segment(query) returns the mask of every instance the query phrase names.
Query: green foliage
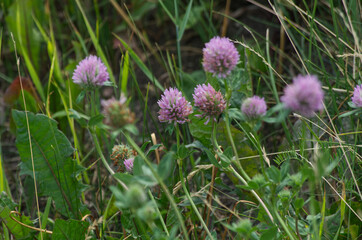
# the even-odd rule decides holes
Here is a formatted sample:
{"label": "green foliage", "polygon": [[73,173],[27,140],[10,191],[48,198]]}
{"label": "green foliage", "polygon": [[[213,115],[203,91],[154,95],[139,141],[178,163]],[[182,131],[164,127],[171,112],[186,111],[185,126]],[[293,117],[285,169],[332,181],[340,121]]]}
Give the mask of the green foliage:
{"label": "green foliage", "polygon": [[85,221],[71,220],[67,220],[57,219],[55,222],[52,236],[51,240],[60,240],[69,239],[76,240],[85,240],[87,234],[89,223]]}
{"label": "green foliage", "polygon": [[[81,213],[85,214],[86,210],[81,203],[79,198],[81,193],[86,187],[78,181],[77,176],[82,170],[71,157],[74,151],[65,135],[57,129],[55,121],[42,114],[27,113],[14,110],[13,115],[14,120],[17,127],[17,139],[16,143],[22,162],[22,173],[33,177],[33,165],[39,193],[42,196],[51,196],[54,200],[57,211],[66,216],[71,217],[79,217]],[[28,131],[30,132],[30,143]]]}
{"label": "green foliage", "polygon": [[[6,225],[7,229],[13,234],[15,238],[21,240],[25,240],[32,239],[32,230],[21,225],[15,221],[10,217],[10,212],[15,210],[15,207],[18,205],[15,203],[3,192],[0,196],[0,219],[2,223]],[[15,214],[12,214],[13,219],[14,218],[18,221],[24,224],[31,226],[33,225],[32,221],[30,220],[28,216],[19,216]]]}
{"label": "green foliage", "polygon": [[[250,239],[254,240],[281,239],[359,239],[361,235],[361,205],[360,172],[361,110],[351,102],[352,89],[360,83],[361,73],[361,5],[358,0],[342,1],[260,1],[256,3],[232,0],[229,10],[226,1],[131,0],[121,4],[117,1],[65,1],[63,5],[53,1],[27,0],[2,0],[0,18],[4,24],[0,31],[0,93],[12,92],[9,83],[19,75],[33,83],[40,100],[34,98],[35,93],[25,92],[25,104],[21,94],[9,113],[7,106],[0,103],[0,187],[7,192],[0,195],[0,239],[41,239],[40,232],[23,226],[11,218],[29,226],[46,229],[54,233],[42,233],[43,239]],[[195,86],[209,83],[224,95],[228,104],[225,112],[218,117],[214,132],[212,119],[207,125],[205,119],[194,117],[201,112],[195,108],[187,123],[178,125],[160,123],[157,119],[157,102],[163,90],[169,87],[177,87],[192,104]],[[296,114],[279,101],[286,87],[297,74],[316,74],[323,85],[325,108],[309,119]],[[236,67],[226,79],[214,77],[202,69],[202,48],[210,38],[224,33],[238,49],[240,59]],[[106,64],[111,80],[96,90],[95,97],[72,81],[72,74],[79,60],[90,54],[97,55]],[[118,100],[121,94],[127,98],[127,104],[141,121],[117,129],[107,126],[101,100],[114,97]],[[246,118],[240,108],[244,99],[255,95],[262,96],[269,108],[265,115],[253,120]],[[137,152],[131,172],[117,172],[122,161],[113,156],[112,146],[127,143]],[[14,121],[17,128],[15,149],[11,130]],[[89,211],[92,222],[80,221]]]}

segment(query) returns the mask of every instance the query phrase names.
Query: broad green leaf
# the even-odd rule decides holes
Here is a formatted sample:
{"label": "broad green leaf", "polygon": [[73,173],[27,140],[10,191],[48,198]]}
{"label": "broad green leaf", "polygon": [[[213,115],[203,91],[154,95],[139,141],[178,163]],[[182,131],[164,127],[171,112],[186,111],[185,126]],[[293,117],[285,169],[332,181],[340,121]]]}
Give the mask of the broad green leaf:
{"label": "broad green leaf", "polygon": [[52,236],[52,240],[63,240],[67,239],[72,240],[84,240],[86,237],[87,231],[89,224],[88,222],[84,221],[80,221],[71,219],[69,220],[57,219],[55,222],[54,228]]}
{"label": "broad green leaf", "polygon": [[212,147],[211,140],[212,129],[212,125],[211,121],[206,125],[203,123],[207,120],[204,119],[195,117],[193,113],[192,115],[189,116],[190,121],[189,125],[190,131],[194,138],[201,142],[204,146],[208,147]]}
{"label": "broad green leaf", "polygon": [[[58,130],[56,121],[41,114],[35,114],[28,112],[28,118],[34,167],[38,190],[40,196],[50,196],[54,200],[56,209],[62,214],[69,217],[80,217],[80,213],[85,213],[86,209],[81,203],[79,198],[85,186],[76,179],[77,175],[82,170],[71,157],[74,151],[70,143],[64,134]],[[12,115],[17,128],[17,134],[16,145],[22,161],[22,173],[33,177],[33,170],[26,116],[25,112],[13,110]]]}

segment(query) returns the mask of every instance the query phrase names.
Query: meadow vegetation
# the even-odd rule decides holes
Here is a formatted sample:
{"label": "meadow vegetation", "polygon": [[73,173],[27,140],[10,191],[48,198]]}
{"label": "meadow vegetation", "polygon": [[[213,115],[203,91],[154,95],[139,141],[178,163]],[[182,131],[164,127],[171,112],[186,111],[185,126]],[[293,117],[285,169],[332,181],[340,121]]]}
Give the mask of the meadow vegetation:
{"label": "meadow vegetation", "polygon": [[362,151],[362,51],[361,0],[272,1],[190,0],[78,0],[60,1],[38,0],[1,0],[0,16],[0,239],[82,240],[89,239],[249,239],[257,240],[282,239],[298,240],[311,239],[361,239],[362,231],[361,157]]}

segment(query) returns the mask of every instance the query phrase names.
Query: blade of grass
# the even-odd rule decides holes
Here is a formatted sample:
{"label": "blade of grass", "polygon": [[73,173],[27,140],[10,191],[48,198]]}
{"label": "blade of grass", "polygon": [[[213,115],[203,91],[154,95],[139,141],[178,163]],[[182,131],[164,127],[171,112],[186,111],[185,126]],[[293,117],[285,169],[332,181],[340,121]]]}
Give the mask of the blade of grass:
{"label": "blade of grass", "polygon": [[164,91],[164,89],[157,79],[155,77],[147,67],[142,61],[136,54],[128,45],[125,41],[123,41],[120,37],[113,33],[114,36],[119,40],[129,53],[132,58],[140,68],[145,75],[150,79],[152,83],[162,91]]}
{"label": "blade of grass", "polygon": [[46,225],[47,223],[50,210],[50,208],[52,203],[52,199],[50,196],[47,200],[46,206],[42,216],[42,225],[41,229],[46,229]]}
{"label": "blade of grass", "polygon": [[46,113],[49,118],[51,117],[50,112],[49,105],[50,107],[50,88],[52,80],[53,75],[54,65],[56,56],[54,53],[53,57],[50,70],[48,81],[47,97],[46,104]]}
{"label": "blade of grass", "polygon": [[159,2],[161,6],[169,17],[174,24],[176,25],[176,21],[175,19],[167,8],[164,4],[162,0],[159,0]]}
{"label": "blade of grass", "polygon": [[188,5],[185,15],[179,29],[177,41],[180,41],[181,40],[185,30],[190,14],[193,2],[193,0],[191,0]]}
{"label": "blade of grass", "polygon": [[67,12],[65,15],[68,22],[71,26],[81,46],[85,55],[88,55],[89,54],[87,49],[85,43],[84,39],[83,39],[78,30],[73,23],[70,18]]}
{"label": "blade of grass", "polygon": [[[6,193],[11,199],[11,192],[8,183],[5,173],[4,169],[3,164],[2,154],[1,141],[0,142],[0,192],[6,192]],[[0,140],[1,140],[1,134],[0,136]]]}
{"label": "blade of grass", "polygon": [[1,57],[2,47],[2,36],[3,30],[1,27],[0,34],[0,55]]}
{"label": "blade of grass", "polygon": [[128,81],[129,67],[129,55],[127,50],[126,52],[123,56],[123,63],[121,67],[122,71],[121,77],[122,75],[121,82],[121,90],[127,97],[127,85]]}
{"label": "blade of grass", "polygon": [[[43,87],[40,80],[38,75],[34,67],[28,54],[27,50],[24,46],[22,42],[22,38],[20,36],[19,39],[19,46],[23,55],[25,62],[32,80],[40,96],[42,101],[45,101],[45,97]],[[21,25],[20,27],[21,19],[20,21],[21,15],[19,7],[19,3],[17,6],[18,6],[16,12],[16,20],[17,18],[16,24],[18,35],[21,36]]]}

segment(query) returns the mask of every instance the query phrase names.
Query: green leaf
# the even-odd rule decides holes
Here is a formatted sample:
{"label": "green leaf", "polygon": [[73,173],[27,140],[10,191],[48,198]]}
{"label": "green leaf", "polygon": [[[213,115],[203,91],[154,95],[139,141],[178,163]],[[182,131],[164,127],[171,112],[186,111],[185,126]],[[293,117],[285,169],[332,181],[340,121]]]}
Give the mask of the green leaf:
{"label": "green leaf", "polygon": [[261,235],[260,240],[266,240],[277,239],[278,228],[277,227],[273,227],[267,230]]}
{"label": "green leaf", "polygon": [[231,159],[227,156],[224,154],[217,152],[219,153],[217,153],[221,161],[221,165],[226,168],[227,167],[231,164]]}
{"label": "green leaf", "polygon": [[135,176],[138,175],[143,175],[142,165],[143,166],[145,165],[144,161],[140,156],[136,156],[134,160],[133,169],[133,173]]}
{"label": "green leaf", "polygon": [[258,183],[257,183],[253,181],[249,181],[248,184],[253,190],[257,190],[259,187]]}
{"label": "green leaf", "polygon": [[86,94],[86,90],[82,90],[79,94],[76,99],[76,103],[79,104],[84,98]]}
{"label": "green leaf", "polygon": [[[312,230],[308,224],[303,220],[298,220],[298,231],[301,236],[306,236],[312,232]],[[286,215],[286,217],[288,224],[293,230],[295,233],[296,231],[296,222],[295,218],[294,218],[290,216]]]}
{"label": "green leaf", "polygon": [[94,126],[100,123],[101,123],[104,118],[105,117],[101,114],[98,114],[98,115],[91,117],[89,121],[88,126]]}
{"label": "green leaf", "polygon": [[52,240],[63,240],[67,239],[72,240],[84,240],[86,236],[89,223],[85,221],[80,221],[71,219],[69,220],[56,219],[54,227],[52,236]]}
{"label": "green leaf", "polygon": [[206,153],[211,163],[215,166],[219,168],[223,168],[222,167],[219,163],[214,156],[213,152],[212,154],[211,151],[209,149],[205,149],[205,153]]}
{"label": "green leaf", "polygon": [[[10,217],[10,212],[14,210],[17,205],[17,204],[12,201],[3,191],[0,196],[0,222],[3,222],[11,233],[13,234],[16,239],[29,239],[31,236],[31,230],[28,228],[24,227],[15,221],[11,218]],[[30,217],[23,216],[19,216],[15,214],[11,215],[19,221],[27,225],[32,226],[33,226],[32,221],[28,218]]]}
{"label": "green leaf", "polygon": [[[17,239],[29,239],[31,231],[31,230],[25,227],[24,227],[12,219],[10,217],[10,213],[12,210],[8,207],[7,206],[3,207],[0,206],[0,216],[1,222],[3,222],[14,236]],[[31,226],[33,225],[31,220],[26,216],[22,216],[20,217],[14,214],[13,213],[13,217],[20,222],[21,222],[27,225]]]}
{"label": "green leaf", "polygon": [[130,183],[134,182],[134,176],[130,174],[126,173],[115,173],[113,176],[118,179],[125,183],[127,185],[132,184]]}
{"label": "green leaf", "polygon": [[[152,146],[151,146],[147,152],[147,155],[153,151],[154,151],[161,146],[163,145],[161,144],[156,144]],[[147,144],[151,142],[146,142]]]}
{"label": "green leaf", "polygon": [[355,113],[356,113],[361,110],[357,109],[356,109],[342,114],[338,117],[339,119],[342,118],[352,115]]}
{"label": "green leaf", "polygon": [[[245,69],[240,68],[236,68],[231,74],[228,78],[229,78],[229,86],[233,91],[232,90],[232,95],[230,99],[230,108],[240,108],[243,99],[247,97],[252,95],[252,83],[250,78],[249,75]],[[221,88],[222,91],[225,92],[225,87],[223,82],[220,82]]]}
{"label": "green leaf", "polygon": [[[29,74],[42,100],[45,101],[44,89],[42,85],[38,74],[40,61],[39,56],[40,48],[42,43],[39,32],[34,25],[31,14],[33,12],[28,9],[35,9],[36,3],[35,1],[27,1],[23,2],[13,1],[13,3],[8,9],[5,19],[9,32],[13,33],[15,42],[16,42],[16,47],[20,54],[22,55]],[[37,6],[37,8],[42,9],[43,6]],[[9,46],[13,46],[12,41]],[[39,14],[39,12],[35,12],[35,14]]]}
{"label": "green leaf", "polygon": [[302,209],[302,208],[304,205],[304,200],[302,198],[298,198],[294,201],[294,205],[297,210]]}
{"label": "green leaf", "polygon": [[178,39],[177,39],[178,41],[181,40],[186,27],[186,25],[188,21],[190,14],[193,1],[194,0],[192,0],[190,1],[188,6],[184,17],[179,30],[178,35]]}
{"label": "green leaf", "polygon": [[157,169],[159,175],[162,179],[166,179],[173,171],[175,167],[176,160],[174,152],[170,151],[163,157]]}
{"label": "green leaf", "polygon": [[210,138],[211,138],[212,130],[212,125],[211,121],[207,124],[206,125],[204,124],[206,120],[204,119],[195,117],[193,113],[192,115],[189,116],[190,121],[189,125],[190,131],[194,138],[201,142],[205,147],[210,147],[212,146]]}
{"label": "green leaf", "polygon": [[70,217],[80,217],[79,213],[86,213],[86,209],[81,203],[79,198],[81,193],[86,187],[76,179],[82,169],[71,157],[74,151],[70,143],[64,134],[58,130],[56,121],[42,114],[27,113],[32,149],[31,155],[26,114],[25,112],[13,110],[12,115],[17,128],[16,141],[16,145],[23,163],[21,166],[22,174],[33,176],[33,170],[32,161],[34,164],[34,168],[39,194],[41,196],[50,196],[54,200],[56,208],[61,214]]}
{"label": "green leaf", "polygon": [[266,172],[269,178],[275,183],[279,183],[281,180],[281,174],[279,169],[274,166],[272,166],[266,170]]}
{"label": "green leaf", "polygon": [[185,159],[189,154],[189,152],[187,148],[186,148],[184,144],[182,144],[179,148],[177,153],[178,157],[178,158],[183,159]]}

